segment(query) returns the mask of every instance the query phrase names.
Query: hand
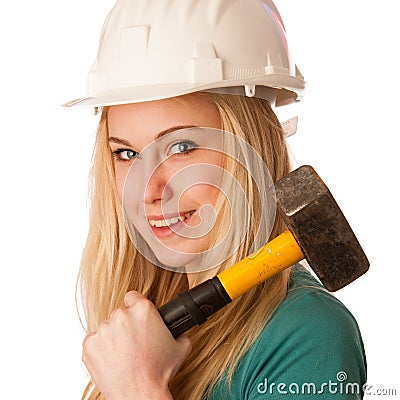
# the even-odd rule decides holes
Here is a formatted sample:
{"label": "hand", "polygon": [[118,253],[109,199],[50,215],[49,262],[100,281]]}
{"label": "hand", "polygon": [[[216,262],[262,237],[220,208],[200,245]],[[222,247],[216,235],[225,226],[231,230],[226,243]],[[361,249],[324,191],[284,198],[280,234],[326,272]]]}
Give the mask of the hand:
{"label": "hand", "polygon": [[96,332],[88,334],[84,340],[82,358],[95,384],[107,400],[150,399],[172,399],[168,386],[169,382],[173,377],[191,350],[191,341],[184,335],[175,340],[166,326],[154,305],[138,292],[131,291],[126,294],[124,300],[126,307],[116,309],[112,313],[109,320],[104,321]]}

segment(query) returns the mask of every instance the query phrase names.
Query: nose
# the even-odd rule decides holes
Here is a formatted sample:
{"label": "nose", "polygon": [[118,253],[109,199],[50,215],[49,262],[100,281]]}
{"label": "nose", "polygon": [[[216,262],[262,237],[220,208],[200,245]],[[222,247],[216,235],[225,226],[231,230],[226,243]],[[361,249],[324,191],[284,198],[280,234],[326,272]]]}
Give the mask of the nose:
{"label": "nose", "polygon": [[170,186],[168,183],[170,177],[167,168],[161,164],[153,171],[151,173],[147,180],[146,186],[144,189],[144,202],[147,204],[151,204],[165,202],[169,200],[172,196],[172,191]]}

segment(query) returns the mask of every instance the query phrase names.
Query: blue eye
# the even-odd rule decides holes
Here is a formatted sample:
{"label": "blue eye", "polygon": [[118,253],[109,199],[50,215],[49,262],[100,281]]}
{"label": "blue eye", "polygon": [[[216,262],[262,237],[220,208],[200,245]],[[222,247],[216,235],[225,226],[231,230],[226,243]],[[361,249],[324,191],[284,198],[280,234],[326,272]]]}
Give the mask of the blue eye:
{"label": "blue eye", "polygon": [[171,154],[181,154],[188,153],[198,147],[197,146],[195,143],[194,143],[190,141],[181,141],[174,144],[170,147],[169,152]]}
{"label": "blue eye", "polygon": [[139,158],[140,154],[140,153],[130,149],[120,149],[113,151],[113,155],[116,160],[119,161],[128,161],[132,160],[136,158]]}

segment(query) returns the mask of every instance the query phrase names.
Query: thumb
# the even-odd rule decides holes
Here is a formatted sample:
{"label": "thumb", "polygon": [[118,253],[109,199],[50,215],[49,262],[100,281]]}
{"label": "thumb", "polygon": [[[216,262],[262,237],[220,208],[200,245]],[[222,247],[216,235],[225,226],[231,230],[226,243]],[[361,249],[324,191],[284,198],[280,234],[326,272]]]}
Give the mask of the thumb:
{"label": "thumb", "polygon": [[126,307],[130,307],[134,305],[136,303],[141,300],[147,300],[142,294],[136,291],[130,291],[126,293],[124,297],[124,303]]}
{"label": "thumb", "polygon": [[192,350],[192,343],[188,336],[184,334],[183,334],[177,338],[176,341],[181,351],[181,353],[184,360],[191,352]]}

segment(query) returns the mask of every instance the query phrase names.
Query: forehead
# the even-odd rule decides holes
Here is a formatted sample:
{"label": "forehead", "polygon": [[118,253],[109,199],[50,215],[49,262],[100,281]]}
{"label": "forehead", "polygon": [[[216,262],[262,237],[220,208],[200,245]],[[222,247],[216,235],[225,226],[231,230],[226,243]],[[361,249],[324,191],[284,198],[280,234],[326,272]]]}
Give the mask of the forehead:
{"label": "forehead", "polygon": [[220,129],[221,125],[219,114],[216,106],[207,99],[199,96],[181,96],[183,97],[141,103],[111,106],[108,110],[108,130],[109,136],[121,138],[128,141],[139,148],[143,148],[156,138],[159,133],[165,130],[178,126],[196,126],[217,128]]}

